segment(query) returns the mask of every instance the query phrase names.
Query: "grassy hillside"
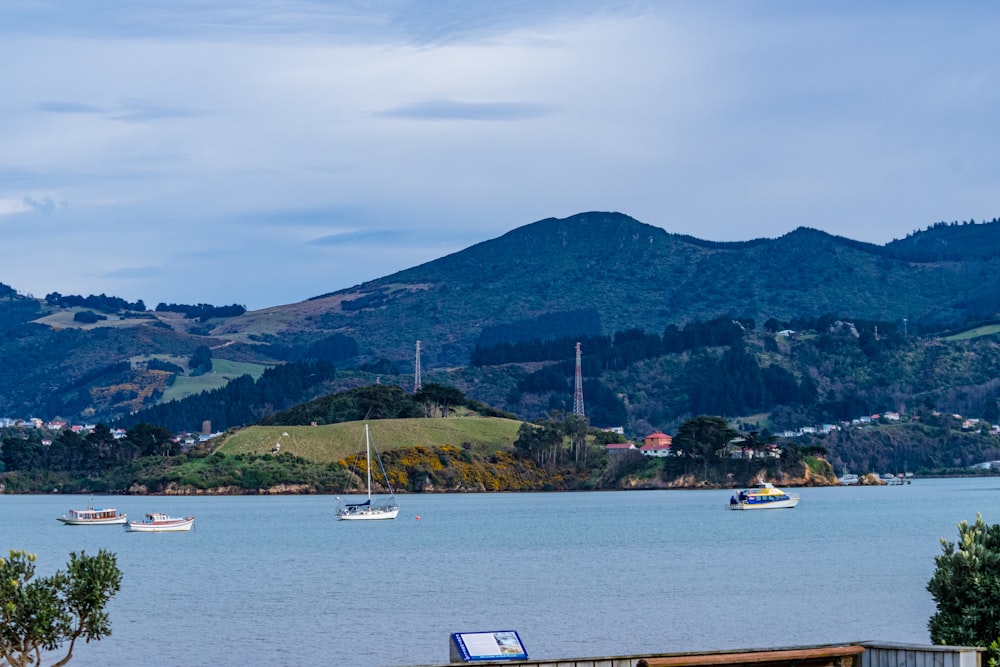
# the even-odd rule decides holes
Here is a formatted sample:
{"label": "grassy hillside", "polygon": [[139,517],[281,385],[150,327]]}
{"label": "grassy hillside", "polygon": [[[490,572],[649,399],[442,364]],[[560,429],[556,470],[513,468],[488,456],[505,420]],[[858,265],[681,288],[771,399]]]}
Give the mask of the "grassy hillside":
{"label": "grassy hillside", "polygon": [[991,324],[977,327],[949,336],[942,338],[946,341],[962,341],[969,340],[985,336],[992,336],[1000,334],[1000,324]]}
{"label": "grassy hillside", "polygon": [[[261,364],[232,361],[224,359],[213,359],[213,371],[197,376],[178,376],[171,387],[164,392],[162,401],[178,400],[191,395],[212,390],[224,386],[233,379],[245,375],[251,375],[256,381],[268,366]],[[176,358],[175,362],[185,363],[182,358]]]}
{"label": "grassy hillside", "polygon": [[[469,442],[476,453],[491,454],[498,450],[512,448],[522,421],[508,419],[477,417],[454,417],[443,419],[414,419],[380,420],[369,422],[371,437],[379,451],[423,446],[428,447],[448,444],[457,447]],[[364,422],[346,422],[319,426],[253,426],[238,431],[226,437],[217,451],[227,455],[269,453],[280,444],[280,453],[287,452],[315,462],[326,463],[338,461],[364,450]]]}

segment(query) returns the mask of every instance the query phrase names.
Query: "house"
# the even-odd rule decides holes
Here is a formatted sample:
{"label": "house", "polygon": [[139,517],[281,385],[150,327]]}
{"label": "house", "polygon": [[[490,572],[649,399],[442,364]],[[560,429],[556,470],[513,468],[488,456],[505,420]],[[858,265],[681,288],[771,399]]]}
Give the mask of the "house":
{"label": "house", "polygon": [[634,443],[630,442],[626,442],[624,443],[608,443],[605,447],[607,452],[611,453],[615,453],[627,451],[632,450],[636,450]]}
{"label": "house", "polygon": [[672,436],[668,435],[662,432],[658,431],[646,436],[643,440],[644,445],[664,446],[669,447],[672,443]]}
{"label": "house", "polygon": [[639,449],[643,455],[647,456],[660,457],[671,456],[672,436],[658,431],[644,437],[644,444]]}

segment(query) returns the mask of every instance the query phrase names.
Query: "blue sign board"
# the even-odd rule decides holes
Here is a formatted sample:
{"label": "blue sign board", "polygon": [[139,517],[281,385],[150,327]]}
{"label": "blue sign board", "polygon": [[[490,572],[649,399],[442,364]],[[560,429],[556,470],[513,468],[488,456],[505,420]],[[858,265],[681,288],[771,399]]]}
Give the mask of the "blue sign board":
{"label": "blue sign board", "polygon": [[457,658],[464,662],[510,660],[526,660],[528,656],[517,632],[512,630],[499,631],[460,633],[452,633],[452,662]]}

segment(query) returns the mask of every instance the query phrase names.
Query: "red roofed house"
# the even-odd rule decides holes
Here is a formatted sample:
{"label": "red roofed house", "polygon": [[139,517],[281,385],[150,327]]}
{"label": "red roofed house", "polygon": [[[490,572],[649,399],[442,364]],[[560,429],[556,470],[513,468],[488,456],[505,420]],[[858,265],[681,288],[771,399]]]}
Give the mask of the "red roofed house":
{"label": "red roofed house", "polygon": [[639,448],[643,455],[659,457],[670,456],[671,452],[672,436],[658,431],[645,437],[643,446]]}

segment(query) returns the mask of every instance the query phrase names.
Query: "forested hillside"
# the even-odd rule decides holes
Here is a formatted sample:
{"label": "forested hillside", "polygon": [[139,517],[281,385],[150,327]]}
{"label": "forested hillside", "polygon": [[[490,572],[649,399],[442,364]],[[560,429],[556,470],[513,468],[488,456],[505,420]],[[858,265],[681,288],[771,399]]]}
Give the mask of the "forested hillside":
{"label": "forested hillside", "polygon": [[[770,428],[780,430],[839,421],[883,411],[906,412],[919,406],[933,406],[1000,421],[1000,337],[994,335],[958,340],[906,335],[896,323],[844,319],[829,315],[816,318],[800,318],[784,322],[770,320],[761,328],[751,320],[720,319],[667,328],[662,334],[633,329],[607,337],[582,337],[584,390],[589,417],[600,426],[624,425],[634,433],[671,427],[693,414],[713,414],[749,420],[763,413]],[[476,384],[476,371],[493,373],[492,384],[503,392],[484,400],[516,413],[531,416],[572,408],[574,363],[572,338],[478,347],[472,355],[476,368],[461,377],[466,387]],[[495,377],[506,371],[506,383]]]}

